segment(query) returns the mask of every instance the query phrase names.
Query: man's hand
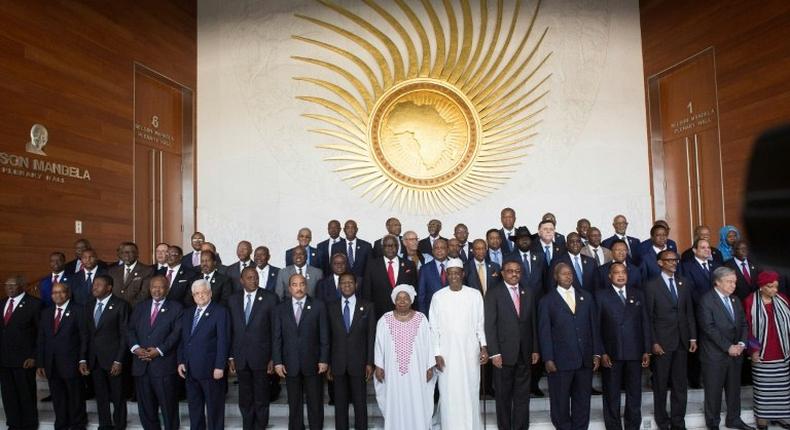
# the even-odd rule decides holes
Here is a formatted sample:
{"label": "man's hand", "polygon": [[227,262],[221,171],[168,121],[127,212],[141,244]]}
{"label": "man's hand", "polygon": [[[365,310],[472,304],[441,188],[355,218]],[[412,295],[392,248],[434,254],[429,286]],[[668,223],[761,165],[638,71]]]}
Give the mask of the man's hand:
{"label": "man's hand", "polygon": [[118,362],[113,362],[113,363],[110,370],[110,375],[113,376],[117,376],[121,374],[122,370],[122,364]]}
{"label": "man's hand", "polygon": [[280,364],[279,364],[275,366],[275,371],[278,376],[282,378],[285,378],[287,374],[287,371],[284,365]]}
{"label": "man's hand", "polygon": [[487,363],[488,359],[488,354],[487,347],[484,346],[480,348],[480,364],[483,365]]}
{"label": "man's hand", "polygon": [[213,379],[218,380],[222,379],[224,376],[224,369],[216,369],[216,367],[213,371]]}
{"label": "man's hand", "polygon": [[435,359],[436,367],[439,371],[443,371],[445,367],[445,362],[442,356],[435,356]]}
{"label": "man's hand", "polygon": [[728,354],[732,357],[738,357],[742,352],[744,348],[740,345],[731,345],[728,349]]}
{"label": "man's hand", "polygon": [[142,360],[146,360],[147,358],[147,350],[141,347],[137,347],[133,352],[133,354],[137,357]]}
{"label": "man's hand", "polygon": [[697,351],[698,347],[697,345],[697,341],[693,340],[691,340],[690,343],[689,352],[693,353]]}
{"label": "man's hand", "polygon": [[642,354],[641,365],[644,369],[645,368],[649,367],[650,361],[650,355],[647,353]]}
{"label": "man's hand", "polygon": [[550,360],[545,363],[545,368],[547,373],[554,373],[558,370],[553,360]]}
{"label": "man's hand", "polygon": [[35,368],[35,359],[31,358],[27,358],[23,363],[23,366],[21,366],[25,369],[28,369]]}
{"label": "man's hand", "polygon": [[540,354],[536,352],[533,352],[531,355],[531,364],[534,365],[538,363],[540,359]]}
{"label": "man's hand", "polygon": [[327,370],[326,375],[326,377],[329,382],[330,380],[330,382],[334,380],[334,376],[332,372],[331,367]]}
{"label": "man's hand", "polygon": [[378,380],[380,383],[384,381],[385,376],[384,369],[377,367],[376,366],[374,374],[377,381]]}
{"label": "man's hand", "polygon": [[231,357],[228,361],[228,364],[230,375],[236,375],[236,371],[235,360],[234,361]]}
{"label": "man's hand", "polygon": [[160,355],[159,352],[155,347],[151,347],[146,350],[147,359],[149,360],[149,361],[161,356]]}
{"label": "man's hand", "polygon": [[593,356],[593,372],[597,371],[599,369],[601,361],[601,357],[599,356]]}
{"label": "man's hand", "polygon": [[758,351],[756,351],[752,353],[751,356],[752,363],[759,363],[760,361],[760,355]]}
{"label": "man's hand", "polygon": [[267,364],[267,374],[272,375],[270,374],[274,374],[274,367],[273,362],[271,359]]}
{"label": "man's hand", "polygon": [[322,374],[328,371],[329,367],[330,366],[326,363],[318,363],[318,373],[321,374]]}
{"label": "man's hand", "polygon": [[46,373],[44,368],[38,368],[36,371],[37,376],[41,378],[46,378]]}
{"label": "man's hand", "polygon": [[179,376],[183,379],[187,378],[186,377],[186,369],[185,364],[179,364],[177,368],[177,372]]}
{"label": "man's hand", "polygon": [[433,376],[433,368],[431,368],[427,370],[426,375],[426,382],[429,382]]}
{"label": "man's hand", "polygon": [[613,362],[608,354],[604,354],[601,358],[601,363],[604,368],[611,368],[613,364]]}
{"label": "man's hand", "polygon": [[492,358],[491,357],[492,364],[494,367],[502,369],[503,362],[501,354],[499,355],[497,355]]}
{"label": "man's hand", "polygon": [[653,352],[653,354],[660,356],[665,354],[665,352],[662,347],[659,343],[654,343],[652,348]]}
{"label": "man's hand", "polygon": [[84,376],[88,376],[90,373],[87,363],[79,363],[79,370],[80,374]]}
{"label": "man's hand", "polygon": [[370,379],[373,373],[373,366],[369,365],[366,365],[365,368],[365,379],[367,383]]}

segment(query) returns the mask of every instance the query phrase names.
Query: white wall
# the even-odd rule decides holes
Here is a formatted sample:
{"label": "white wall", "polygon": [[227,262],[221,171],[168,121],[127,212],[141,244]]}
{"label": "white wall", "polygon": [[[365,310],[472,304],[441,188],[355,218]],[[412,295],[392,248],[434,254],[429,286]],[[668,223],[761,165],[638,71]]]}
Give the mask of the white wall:
{"label": "white wall", "polygon": [[[404,230],[415,229],[422,238],[429,215],[409,215],[369,201],[343,181],[323,158],[332,154],[314,146],[334,141],[306,131],[317,123],[299,115],[320,109],[295,99],[296,95],[315,94],[316,88],[293,80],[293,76],[329,73],[291,60],[291,55],[324,55],[290,37],[295,34],[324,38],[331,35],[294,17],[295,12],[343,23],[314,0],[198,0],[198,151],[198,226],[229,263],[235,259],[235,243],[243,238],[272,248],[274,265],[281,265],[285,248],[294,245],[297,228],[307,225],[313,229],[314,244],[326,238],[326,220],[356,218],[360,237],[371,242],[384,233],[384,220],[392,214],[401,218]],[[646,238],[651,218],[640,29],[638,1],[619,0],[544,0],[536,25],[550,28],[542,52],[553,52],[546,69],[553,74],[547,86],[550,90],[538,135],[519,169],[504,186],[473,206],[458,212],[435,215],[444,222],[444,236],[451,235],[454,223],[465,222],[470,228],[472,238],[481,237],[487,228],[498,226],[500,208],[511,205],[517,212],[517,225],[527,225],[533,232],[542,212],[555,212],[562,233],[575,229],[575,220],[585,216],[602,229],[605,237],[611,234],[611,219],[617,212],[629,216],[631,233]],[[369,10],[358,1],[340,1],[348,8],[370,17]],[[520,23],[525,26],[533,3],[527,3]]]}

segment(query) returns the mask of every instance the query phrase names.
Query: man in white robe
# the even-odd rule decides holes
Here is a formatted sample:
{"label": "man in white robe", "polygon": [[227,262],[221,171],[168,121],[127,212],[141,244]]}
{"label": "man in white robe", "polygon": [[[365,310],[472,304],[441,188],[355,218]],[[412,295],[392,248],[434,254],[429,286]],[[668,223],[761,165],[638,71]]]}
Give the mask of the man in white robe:
{"label": "man in white robe", "polygon": [[438,382],[440,395],[439,406],[442,428],[450,430],[474,430],[481,429],[478,392],[480,380],[480,365],[488,361],[484,324],[484,303],[479,291],[463,285],[464,274],[462,260],[452,258],[447,264],[448,287],[442,289],[435,293],[432,299],[429,316],[436,367],[440,371]]}

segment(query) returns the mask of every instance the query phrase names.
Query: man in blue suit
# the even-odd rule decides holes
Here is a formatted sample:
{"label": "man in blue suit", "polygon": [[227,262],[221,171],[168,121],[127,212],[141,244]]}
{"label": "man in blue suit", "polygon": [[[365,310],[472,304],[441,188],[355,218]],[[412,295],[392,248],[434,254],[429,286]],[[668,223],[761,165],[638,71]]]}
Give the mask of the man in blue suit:
{"label": "man in blue suit", "polygon": [[289,430],[303,430],[304,399],[306,396],[309,427],[313,429],[323,429],[322,375],[327,372],[330,358],[330,337],[328,317],[323,302],[307,296],[305,278],[297,273],[289,277],[289,296],[278,306],[274,323],[273,362],[277,374],[286,381],[289,409]]}
{"label": "man in blue suit", "polygon": [[635,264],[632,259],[629,262],[628,253],[628,247],[625,241],[617,239],[611,243],[612,261],[602,265],[597,269],[599,278],[598,282],[598,286],[602,288],[608,287],[609,279],[609,271],[612,265],[616,263],[622,264],[626,267],[627,273],[627,286],[630,288],[641,288],[642,278],[642,272],[639,266]]}
{"label": "man in blue suit", "polygon": [[346,238],[339,241],[332,248],[332,255],[339,253],[345,254],[347,258],[349,268],[357,277],[359,281],[364,275],[367,263],[368,257],[372,252],[372,247],[370,243],[357,237],[358,227],[356,221],[352,220],[347,220],[344,226],[344,231]]}
{"label": "man in blue suit", "polygon": [[325,277],[331,273],[330,262],[331,264],[330,258],[333,253],[331,248],[342,239],[340,238],[341,226],[339,220],[332,220],[328,221],[327,232],[329,236],[327,239],[318,243],[316,247],[323,266],[322,269]]}
{"label": "man in blue suit", "polygon": [[[310,229],[305,227],[298,230],[297,239],[298,245],[305,249],[306,253],[306,261],[308,265],[316,268],[323,269],[324,264],[322,261],[322,255],[317,248],[310,246],[310,243],[312,239],[312,233]],[[293,248],[289,248],[285,254],[285,265],[288,266],[293,264],[293,255],[292,257]]]}
{"label": "man in blue suit", "polygon": [[[614,217],[612,224],[616,233],[602,242],[602,246],[611,250],[613,245],[614,241],[619,240],[623,241],[626,245],[629,258],[634,259],[638,257],[638,253],[640,242],[639,238],[627,235],[627,230],[628,222],[625,216],[620,214]],[[634,260],[635,264],[639,264],[639,261]]]}
{"label": "man in blue suit", "polygon": [[230,348],[230,326],[228,313],[224,306],[212,301],[212,292],[208,281],[199,278],[191,286],[192,297],[195,304],[184,312],[181,321],[181,339],[178,350],[178,375],[186,380],[186,389],[189,406],[190,428],[194,430],[203,430],[207,428],[211,430],[224,429],[225,395],[226,380],[224,372]]}
{"label": "man in blue suit", "polygon": [[80,259],[82,268],[81,272],[72,275],[70,280],[71,298],[76,303],[85,306],[92,300],[92,289],[93,281],[97,276],[106,274],[106,269],[99,265],[99,261],[95,250],[88,248],[83,251]]}
{"label": "man in blue suit", "polygon": [[[595,292],[599,321],[599,331],[602,337],[603,353],[601,361],[602,367],[603,394],[602,399],[605,425],[607,429],[623,429],[620,413],[620,388],[625,384],[626,398],[624,419],[626,430],[638,430],[641,425],[641,369],[648,367],[651,344],[651,331],[643,293],[638,289],[627,286],[627,269],[623,263],[616,262],[610,265],[607,284]],[[617,241],[623,248],[627,248],[622,241]]]}
{"label": "man in blue suit", "polygon": [[177,350],[181,334],[182,305],[176,301],[166,299],[169,289],[167,279],[160,274],[150,278],[149,291],[151,298],[138,303],[133,310],[128,326],[128,344],[133,355],[132,368],[132,375],[135,379],[135,386],[141,423],[146,430],[160,429],[160,411],[163,418],[164,429],[169,430],[179,428],[179,418],[176,385]]}
{"label": "man in blue suit", "polygon": [[276,290],[276,285],[280,268],[269,264],[270,254],[268,247],[264,246],[260,246],[255,249],[253,258],[258,276],[259,287],[265,289],[274,293]]}
{"label": "man in blue suit", "polygon": [[672,250],[668,244],[668,230],[663,226],[659,224],[655,224],[650,230],[650,238],[640,244],[639,260],[642,268],[643,279],[646,281],[659,277],[662,271],[657,262],[659,253],[665,250]]}
{"label": "man in blue suit", "polygon": [[49,265],[51,273],[40,280],[38,284],[39,293],[43,308],[49,307],[53,304],[51,296],[52,286],[57,283],[69,284],[71,278],[75,275],[68,273],[65,269],[65,255],[61,252],[57,251],[51,253],[49,257]]}
{"label": "man in blue suit", "polygon": [[557,284],[556,288],[546,294],[539,304],[538,319],[540,346],[549,381],[551,417],[552,424],[559,430],[584,429],[589,425],[590,413],[590,400],[592,393],[592,375],[599,367],[602,349],[593,296],[585,290],[573,288],[573,269],[567,263],[558,263],[553,270],[554,278]]}
{"label": "man in blue suit", "polygon": [[[573,268],[573,286],[578,289],[582,289],[593,294],[599,279],[598,278],[597,267],[593,258],[581,254],[581,250],[583,246],[580,235],[575,232],[568,234],[566,239],[567,251],[555,258],[553,264],[555,266],[560,263],[565,263]],[[549,292],[551,287],[546,287]]]}
{"label": "man in blue suit", "polygon": [[440,289],[448,285],[446,270],[448,247],[447,239],[439,238],[433,242],[433,260],[422,266],[419,272],[418,287],[417,291],[418,295],[417,299],[418,305],[418,310],[424,314],[428,315],[433,294]]}

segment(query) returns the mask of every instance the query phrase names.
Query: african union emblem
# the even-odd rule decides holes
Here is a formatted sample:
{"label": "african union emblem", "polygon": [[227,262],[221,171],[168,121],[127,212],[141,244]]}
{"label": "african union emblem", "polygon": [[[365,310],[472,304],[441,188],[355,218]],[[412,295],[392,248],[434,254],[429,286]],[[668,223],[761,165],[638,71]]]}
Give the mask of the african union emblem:
{"label": "african union emblem", "polygon": [[[343,61],[332,62],[310,57],[296,56],[292,58],[329,70],[340,79],[336,83],[315,77],[295,77],[319,87],[333,95],[332,99],[316,96],[297,97],[328,110],[332,115],[310,113],[304,116],[329,124],[332,128],[310,130],[341,141],[317,146],[335,153],[326,160],[342,163],[336,169],[354,188],[365,187],[361,195],[415,212],[443,212],[460,209],[485,196],[507,180],[529,147],[528,140],[536,135],[539,114],[545,109],[542,100],[548,91],[545,84],[551,75],[541,70],[550,54],[537,55],[548,29],[533,35],[540,2],[535,3],[529,23],[518,25],[522,2],[504,4],[501,0],[493,8],[484,0],[479,0],[479,10],[475,14],[468,0],[442,0],[442,11],[438,11],[430,0],[421,0],[421,7],[413,7],[404,0],[385,1],[361,0],[377,19],[386,22],[387,28],[328,0],[318,0],[321,4],[353,24],[353,28],[302,15],[297,16],[342,39],[344,43],[336,44],[301,36],[294,38],[327,51]],[[355,65],[353,71],[340,67],[342,63]],[[398,44],[389,36],[396,34],[402,43]],[[404,17],[408,24],[400,22],[394,13]],[[446,21],[439,19],[439,13],[446,13]]]}

